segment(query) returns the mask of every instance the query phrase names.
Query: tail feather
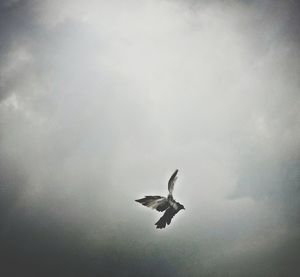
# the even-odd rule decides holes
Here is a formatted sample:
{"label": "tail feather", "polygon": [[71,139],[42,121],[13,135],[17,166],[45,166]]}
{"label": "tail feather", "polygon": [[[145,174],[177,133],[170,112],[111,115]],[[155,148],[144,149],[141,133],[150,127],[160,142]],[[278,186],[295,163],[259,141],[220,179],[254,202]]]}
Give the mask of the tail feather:
{"label": "tail feather", "polygon": [[145,196],[144,198],[138,199],[134,201],[138,202],[147,207],[158,210],[158,211],[162,211],[166,210],[169,206],[168,200],[164,197],[158,196]]}

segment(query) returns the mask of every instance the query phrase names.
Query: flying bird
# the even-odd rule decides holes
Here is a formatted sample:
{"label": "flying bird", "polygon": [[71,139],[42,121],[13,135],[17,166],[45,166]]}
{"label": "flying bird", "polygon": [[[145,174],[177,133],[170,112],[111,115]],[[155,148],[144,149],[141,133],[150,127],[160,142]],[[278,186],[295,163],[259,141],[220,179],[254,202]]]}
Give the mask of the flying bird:
{"label": "flying bird", "polygon": [[168,182],[168,189],[169,193],[167,197],[157,196],[146,196],[143,198],[135,200],[135,201],[140,203],[145,206],[155,209],[160,212],[161,212],[165,211],[163,216],[155,223],[156,227],[156,228],[160,229],[164,228],[171,223],[172,218],[182,209],[185,209],[183,205],[178,202],[175,201],[172,194],[174,189],[174,185],[177,179],[177,177],[178,169],[177,168],[170,178]]}

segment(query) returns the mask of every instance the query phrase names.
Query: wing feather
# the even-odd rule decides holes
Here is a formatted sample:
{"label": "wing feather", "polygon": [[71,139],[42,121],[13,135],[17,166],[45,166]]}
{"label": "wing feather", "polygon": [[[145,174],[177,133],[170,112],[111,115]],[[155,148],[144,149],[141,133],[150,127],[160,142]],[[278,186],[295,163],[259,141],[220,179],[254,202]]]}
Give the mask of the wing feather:
{"label": "wing feather", "polygon": [[170,206],[165,212],[163,216],[155,223],[156,227],[156,228],[160,229],[164,228],[171,223],[172,218],[177,214],[179,210],[175,210],[174,208]]}
{"label": "wing feather", "polygon": [[177,176],[176,176],[178,172],[178,170],[177,168],[170,178],[168,184],[168,189],[170,194],[172,194],[174,189],[174,185],[177,179]]}

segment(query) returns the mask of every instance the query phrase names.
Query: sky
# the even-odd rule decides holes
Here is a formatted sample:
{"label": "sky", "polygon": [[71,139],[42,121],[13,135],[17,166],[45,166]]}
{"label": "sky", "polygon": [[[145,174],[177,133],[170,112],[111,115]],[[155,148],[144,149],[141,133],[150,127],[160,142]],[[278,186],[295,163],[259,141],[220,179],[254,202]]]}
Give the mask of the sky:
{"label": "sky", "polygon": [[[284,276],[297,276],[300,272],[297,264],[300,253],[300,38],[300,6],[297,1],[145,0],[110,1],[82,0],[7,0],[0,3],[0,271],[3,276]],[[173,197],[185,206],[166,229],[156,230],[154,224],[162,214],[139,205],[133,201],[146,195],[167,195],[167,181],[177,167],[179,171]]]}

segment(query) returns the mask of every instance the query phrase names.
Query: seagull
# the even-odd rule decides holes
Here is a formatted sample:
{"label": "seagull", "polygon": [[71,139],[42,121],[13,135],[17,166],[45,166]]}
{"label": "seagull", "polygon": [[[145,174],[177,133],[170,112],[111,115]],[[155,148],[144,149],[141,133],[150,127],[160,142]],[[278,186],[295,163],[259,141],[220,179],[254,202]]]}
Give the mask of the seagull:
{"label": "seagull", "polygon": [[177,179],[177,177],[178,169],[177,168],[170,178],[168,182],[168,189],[169,193],[167,197],[157,196],[146,196],[143,198],[135,200],[135,201],[140,203],[145,206],[150,208],[155,209],[160,212],[165,211],[163,216],[155,223],[156,227],[156,228],[160,229],[164,228],[171,223],[172,218],[182,209],[185,209],[183,205],[178,202],[175,201],[172,194],[174,189],[174,185]]}

